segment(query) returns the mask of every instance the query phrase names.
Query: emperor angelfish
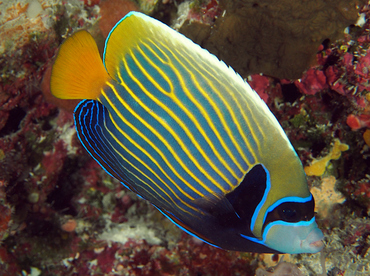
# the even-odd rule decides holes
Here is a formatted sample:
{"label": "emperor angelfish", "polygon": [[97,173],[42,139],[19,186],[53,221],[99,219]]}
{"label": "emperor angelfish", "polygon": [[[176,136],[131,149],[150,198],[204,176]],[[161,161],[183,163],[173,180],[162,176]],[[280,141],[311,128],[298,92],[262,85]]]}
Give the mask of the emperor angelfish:
{"label": "emperor angelfish", "polygon": [[77,31],[62,44],[52,70],[51,85],[52,94],[61,99],[83,99],[74,110],[75,124],[79,138],[90,155],[110,174],[131,190],[150,202],[180,228],[210,244],[228,250],[273,253],[316,253],[323,248],[323,233],[318,229],[314,216],[314,200],[309,190],[301,162],[280,125],[267,106],[242,78],[231,68],[184,36],[159,21],[138,12],[130,12],[116,24],[106,39],[102,62],[95,41],[87,31]]}

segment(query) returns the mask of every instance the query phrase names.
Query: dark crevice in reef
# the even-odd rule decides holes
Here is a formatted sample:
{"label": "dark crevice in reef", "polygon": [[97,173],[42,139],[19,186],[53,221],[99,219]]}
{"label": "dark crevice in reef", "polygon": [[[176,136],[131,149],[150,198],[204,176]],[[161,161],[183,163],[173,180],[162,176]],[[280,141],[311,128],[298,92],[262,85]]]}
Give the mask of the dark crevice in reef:
{"label": "dark crevice in reef", "polygon": [[26,115],[26,113],[23,109],[19,107],[15,107],[15,108],[9,111],[9,115],[6,122],[4,126],[0,131],[0,138],[11,134],[17,132],[20,128],[20,126],[21,122]]}
{"label": "dark crevice in reef", "polygon": [[77,158],[67,158],[70,159],[66,161],[61,172],[54,190],[48,195],[47,202],[53,205],[54,209],[70,215],[75,216],[78,214],[75,208],[72,204],[72,197],[77,194],[78,194],[81,189],[81,186],[83,182],[82,176],[78,175],[76,172],[80,170],[81,168],[80,160]]}

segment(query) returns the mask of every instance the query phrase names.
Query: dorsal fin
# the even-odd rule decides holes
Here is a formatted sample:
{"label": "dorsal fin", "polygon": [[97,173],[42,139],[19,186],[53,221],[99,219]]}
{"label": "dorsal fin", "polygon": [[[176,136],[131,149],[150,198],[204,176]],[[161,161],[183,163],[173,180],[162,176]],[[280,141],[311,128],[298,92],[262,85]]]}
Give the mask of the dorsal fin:
{"label": "dorsal fin", "polygon": [[166,31],[167,28],[174,32],[176,32],[159,21],[140,13],[132,11],[130,12],[117,23],[113,28],[106,39],[103,57],[104,65],[108,73],[113,79],[118,80],[115,74],[120,65],[120,62],[124,59],[126,54],[130,52],[134,48],[141,43],[143,38],[153,37],[154,42],[157,35]]}

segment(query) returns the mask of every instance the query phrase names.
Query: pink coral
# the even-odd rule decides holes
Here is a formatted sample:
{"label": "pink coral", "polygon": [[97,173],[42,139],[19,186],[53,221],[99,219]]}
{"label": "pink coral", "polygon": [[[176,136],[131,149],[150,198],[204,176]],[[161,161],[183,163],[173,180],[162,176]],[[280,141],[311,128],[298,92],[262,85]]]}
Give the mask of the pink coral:
{"label": "pink coral", "polygon": [[361,77],[365,78],[369,78],[370,76],[370,50],[368,50],[364,56],[361,56],[356,64],[354,71],[354,73],[355,73]]}
{"label": "pink coral", "polygon": [[358,115],[350,114],[347,118],[346,123],[347,121],[347,125],[351,127],[352,130],[357,130],[365,127],[370,128],[370,114],[362,114]]}
{"label": "pink coral", "polygon": [[270,80],[267,76],[259,75],[261,74],[256,74],[249,77],[248,82],[250,85],[266,103],[268,102],[269,96],[267,93],[268,88],[270,85]]}
{"label": "pink coral", "polygon": [[219,7],[219,1],[215,0],[209,0],[205,1],[200,1],[200,5],[194,5],[192,9],[190,11],[188,15],[188,19],[192,21],[196,21],[201,23],[204,24],[212,24],[215,20],[215,18],[221,14],[221,10]]}
{"label": "pink coral", "polygon": [[302,93],[310,95],[316,94],[316,93],[328,88],[326,76],[325,76],[324,72],[315,68],[310,68],[306,73],[302,79],[294,82],[295,84]]}

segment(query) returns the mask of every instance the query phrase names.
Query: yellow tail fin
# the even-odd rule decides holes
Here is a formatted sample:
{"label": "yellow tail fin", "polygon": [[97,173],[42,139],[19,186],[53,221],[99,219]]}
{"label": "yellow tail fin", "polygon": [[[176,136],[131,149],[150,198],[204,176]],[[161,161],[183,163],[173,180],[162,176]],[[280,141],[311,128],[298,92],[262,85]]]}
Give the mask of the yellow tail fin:
{"label": "yellow tail fin", "polygon": [[51,82],[51,92],[55,97],[63,99],[95,99],[100,95],[102,87],[110,78],[104,67],[95,41],[91,35],[86,31],[82,30],[75,33],[64,42],[61,46],[52,69]]}

